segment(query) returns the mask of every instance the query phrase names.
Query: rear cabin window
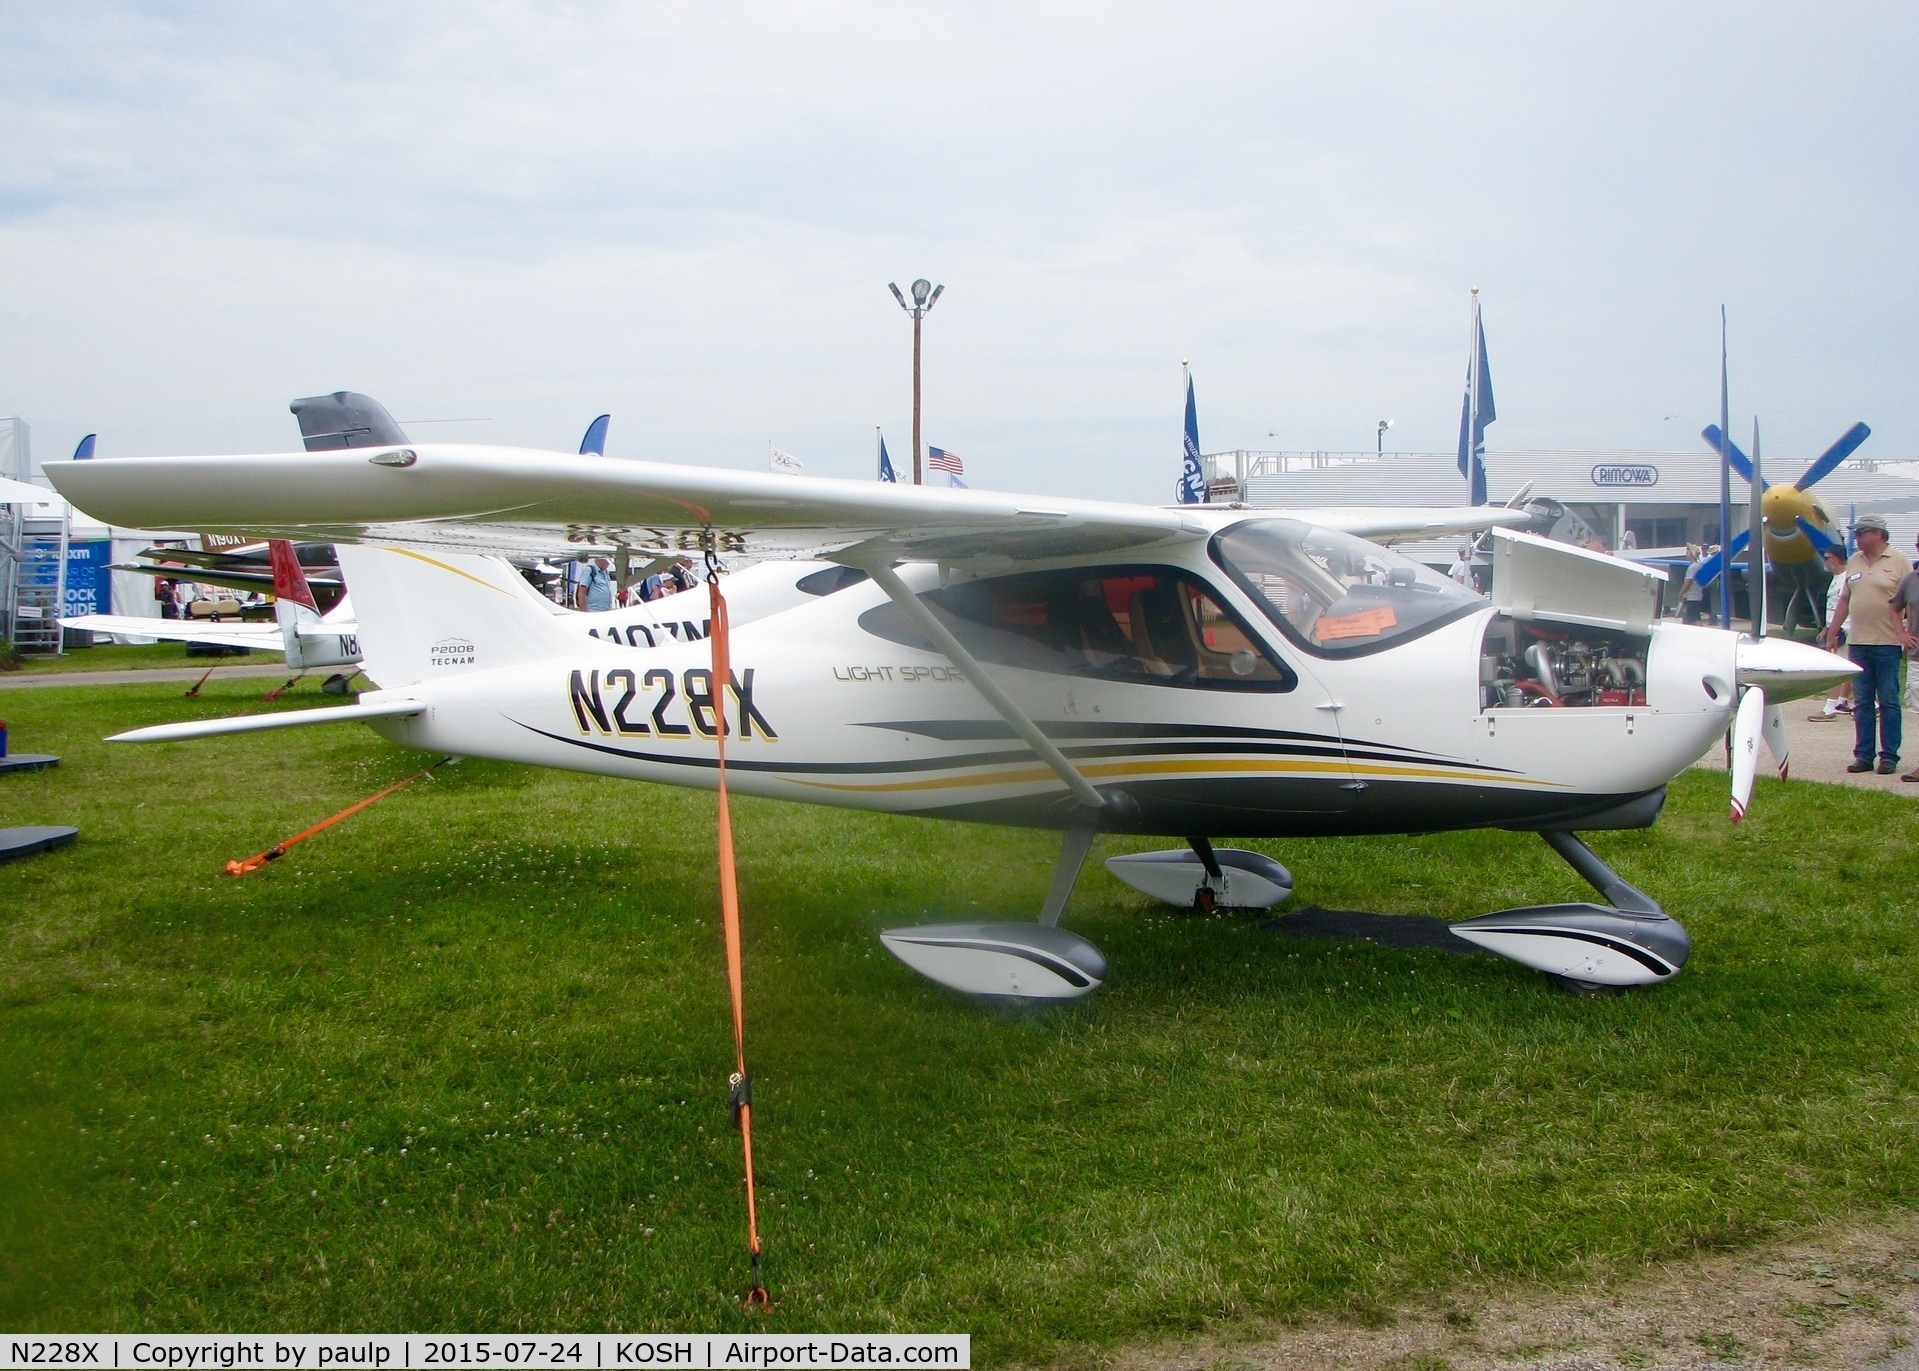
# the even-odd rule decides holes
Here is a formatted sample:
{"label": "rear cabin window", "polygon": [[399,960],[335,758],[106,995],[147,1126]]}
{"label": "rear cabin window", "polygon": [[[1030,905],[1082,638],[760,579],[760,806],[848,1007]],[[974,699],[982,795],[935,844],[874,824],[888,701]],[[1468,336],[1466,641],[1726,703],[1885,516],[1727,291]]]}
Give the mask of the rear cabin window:
{"label": "rear cabin window", "polygon": [[[1268,692],[1292,690],[1297,679],[1203,583],[1184,573],[1156,566],[1043,571],[961,583],[922,594],[965,647],[984,662],[1042,671],[1153,685]],[[889,603],[862,613],[860,627],[876,636],[922,650],[935,651],[897,607]]]}

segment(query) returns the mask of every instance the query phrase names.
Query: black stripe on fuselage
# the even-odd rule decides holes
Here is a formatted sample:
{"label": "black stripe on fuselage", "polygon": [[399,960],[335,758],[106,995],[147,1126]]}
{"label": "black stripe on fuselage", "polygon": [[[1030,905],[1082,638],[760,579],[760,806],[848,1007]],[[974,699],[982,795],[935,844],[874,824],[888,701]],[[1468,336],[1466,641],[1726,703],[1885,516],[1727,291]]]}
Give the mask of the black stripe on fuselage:
{"label": "black stripe on fuselage", "polygon": [[[1357,760],[1401,761],[1415,758],[1440,761],[1449,766],[1492,773],[1516,774],[1509,769],[1454,758],[1427,750],[1396,744],[1343,739],[1335,735],[1223,725],[1170,724],[1053,720],[1040,723],[1042,732],[1054,739],[1219,738],[1288,741],[1327,746]],[[943,741],[1011,741],[1017,736],[1009,724],[997,719],[913,720],[889,722],[863,722],[853,726],[915,734]],[[1096,755],[1064,749],[1067,755]]]}
{"label": "black stripe on fuselage", "polygon": [[[1061,749],[1070,760],[1102,760],[1171,755],[1222,756],[1247,755],[1332,759],[1405,760],[1388,755],[1351,752],[1338,747],[1337,740],[1316,740],[1315,745],[1233,741],[1172,742],[1147,744],[1116,742],[1111,744],[1070,746]],[[982,766],[1038,762],[1036,754],[1025,750],[968,753],[929,758],[860,762],[759,761],[729,757],[728,769],[750,772],[863,775],[958,770]],[[642,752],[579,738],[557,735],[516,720],[519,727],[556,741],[642,762],[709,768],[717,767],[717,759]],[[1503,770],[1465,762],[1447,762],[1456,769],[1492,772]]]}

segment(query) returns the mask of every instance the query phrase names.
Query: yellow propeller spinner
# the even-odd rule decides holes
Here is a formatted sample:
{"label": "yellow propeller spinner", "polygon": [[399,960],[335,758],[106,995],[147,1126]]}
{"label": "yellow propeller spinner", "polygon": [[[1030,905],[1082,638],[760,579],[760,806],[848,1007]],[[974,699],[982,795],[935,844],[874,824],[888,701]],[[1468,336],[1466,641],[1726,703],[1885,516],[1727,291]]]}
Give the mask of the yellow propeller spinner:
{"label": "yellow propeller spinner", "polygon": [[1780,483],[1766,488],[1760,500],[1765,525],[1766,558],[1775,564],[1808,562],[1818,556],[1815,548],[1799,529],[1796,521],[1802,518],[1823,532],[1833,534],[1834,518],[1815,496],[1788,483]]}

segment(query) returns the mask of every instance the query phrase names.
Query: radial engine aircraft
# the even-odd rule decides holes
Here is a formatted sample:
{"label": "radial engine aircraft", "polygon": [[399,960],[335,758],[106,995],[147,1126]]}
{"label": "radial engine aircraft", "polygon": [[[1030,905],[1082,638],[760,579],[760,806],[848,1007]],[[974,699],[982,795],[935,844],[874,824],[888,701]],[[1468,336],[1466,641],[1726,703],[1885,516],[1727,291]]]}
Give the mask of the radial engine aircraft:
{"label": "radial engine aircraft", "polygon": [[[1816,647],[1658,620],[1661,572],[1499,527],[1521,511],[1272,511],[1206,506],[1159,508],[1098,501],[872,484],[471,446],[411,444],[265,456],[147,458],[48,465],[59,491],[97,517],[127,525],[326,539],[336,544],[355,601],[370,690],[351,706],[143,728],[119,737],[138,742],[357,720],[410,747],[711,789],[724,727],[729,789],[785,800],[1062,831],[1061,853],[1038,920],[887,929],[881,939],[904,962],[940,983],[971,993],[1071,999],[1104,981],[1105,956],[1059,923],[1095,834],[1175,836],[1182,848],[1109,859],[1114,876],[1174,906],[1265,908],[1289,895],[1294,878],[1270,856],[1214,847],[1213,837],[1275,838],[1496,828],[1539,834],[1605,901],[1502,910],[1453,925],[1459,935],[1582,990],[1662,983],[1684,966],[1691,942],[1681,926],[1594,854],[1579,832],[1652,825],[1671,779],[1734,728],[1734,817],[1748,802],[1767,703],[1819,692],[1857,669]],[[669,642],[649,650],[569,632],[496,557],[545,553],[554,548],[827,561],[805,603],[761,616],[731,633],[729,680],[715,682],[708,643]],[[1495,592],[1490,601],[1370,540],[1493,530]]]}

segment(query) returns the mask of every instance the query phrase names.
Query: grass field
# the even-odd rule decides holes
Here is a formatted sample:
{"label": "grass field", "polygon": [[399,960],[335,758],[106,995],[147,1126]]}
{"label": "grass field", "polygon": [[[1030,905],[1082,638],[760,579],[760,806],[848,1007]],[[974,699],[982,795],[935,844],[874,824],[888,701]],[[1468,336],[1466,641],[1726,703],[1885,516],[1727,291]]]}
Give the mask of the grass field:
{"label": "grass field", "polygon": [[188,656],[185,642],[158,642],[153,644],[123,646],[104,641],[89,648],[71,650],[59,656],[20,658],[17,670],[20,675],[36,675],[81,672],[197,666],[202,669],[221,664],[272,664],[283,660],[279,652],[257,652],[219,656]]}
{"label": "grass field", "polygon": [[[1089,1003],[1050,1013],[985,1010],[914,977],[876,946],[875,926],[925,916],[1028,917],[1042,899],[1053,839],[748,801],[738,806],[769,1283],[778,1304],[765,1329],[972,1331],[981,1361],[1090,1361],[1115,1342],[1324,1313],[1369,1320],[1393,1301],[1472,1283],[1572,1283],[1668,1254],[1751,1242],[1803,1223],[1910,1204],[1919,1185],[1915,806],[1868,792],[1762,782],[1751,820],[1729,827],[1721,779],[1692,773],[1651,832],[1594,835],[1593,846],[1689,925],[1697,949],[1686,973],[1658,991],[1574,999],[1510,962],[1281,938],[1244,915],[1200,917],[1150,907],[1091,863],[1066,921],[1107,951],[1114,976]],[[737,1145],[723,1102],[731,1049],[712,886],[711,796],[471,761],[417,784],[242,881],[219,870],[423,763],[362,730],[316,730],[157,748],[103,747],[104,732],[256,706],[261,682],[236,680],[188,702],[163,685],[23,692],[5,702],[19,748],[63,754],[59,769],[0,779],[0,823],[77,822],[78,846],[0,870],[0,1324],[10,1329],[493,1330],[735,1327],[745,1282]],[[1272,844],[1313,904],[1451,916],[1588,894],[1533,837],[1484,833]]]}

